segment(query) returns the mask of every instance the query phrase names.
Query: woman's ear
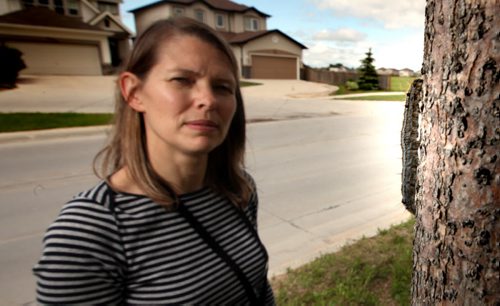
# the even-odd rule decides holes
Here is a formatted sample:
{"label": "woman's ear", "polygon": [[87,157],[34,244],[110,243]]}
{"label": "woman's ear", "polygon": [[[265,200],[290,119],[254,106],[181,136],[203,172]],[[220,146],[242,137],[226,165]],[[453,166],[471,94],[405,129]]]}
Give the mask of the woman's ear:
{"label": "woman's ear", "polygon": [[139,78],[134,74],[130,72],[124,72],[120,74],[120,75],[118,80],[121,94],[124,99],[131,108],[138,112],[144,112],[144,107],[139,95],[140,88],[141,82]]}

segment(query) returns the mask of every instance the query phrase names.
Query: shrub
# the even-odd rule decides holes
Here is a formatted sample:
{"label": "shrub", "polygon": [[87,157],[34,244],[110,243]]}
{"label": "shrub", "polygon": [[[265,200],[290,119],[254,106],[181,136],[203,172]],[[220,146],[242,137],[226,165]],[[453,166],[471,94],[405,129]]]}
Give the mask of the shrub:
{"label": "shrub", "polygon": [[19,72],[26,67],[26,66],[22,58],[22,52],[16,49],[8,47],[4,45],[0,45],[0,67],[3,67],[0,71],[0,88],[15,88]]}
{"label": "shrub", "polygon": [[358,90],[359,88],[358,83],[355,81],[348,81],[345,83],[345,87],[346,86],[348,90],[353,91]]}

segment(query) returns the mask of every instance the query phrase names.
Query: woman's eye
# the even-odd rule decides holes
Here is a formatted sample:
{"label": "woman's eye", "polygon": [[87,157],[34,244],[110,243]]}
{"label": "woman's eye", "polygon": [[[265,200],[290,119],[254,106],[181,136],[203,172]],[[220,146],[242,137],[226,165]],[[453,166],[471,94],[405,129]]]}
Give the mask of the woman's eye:
{"label": "woman's eye", "polygon": [[183,85],[188,85],[192,83],[191,79],[190,79],[186,77],[176,77],[172,78],[172,81],[179,83]]}
{"label": "woman's eye", "polygon": [[229,94],[233,94],[234,92],[234,90],[232,86],[226,85],[215,85],[215,89],[220,92]]}

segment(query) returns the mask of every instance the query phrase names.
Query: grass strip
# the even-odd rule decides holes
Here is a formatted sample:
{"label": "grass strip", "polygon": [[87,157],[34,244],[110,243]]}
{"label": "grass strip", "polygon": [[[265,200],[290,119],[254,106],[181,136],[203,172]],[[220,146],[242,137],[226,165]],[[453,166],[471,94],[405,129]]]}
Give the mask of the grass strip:
{"label": "grass strip", "polygon": [[[31,112],[17,112],[15,113],[0,113],[0,133],[21,131],[38,130],[59,128],[78,127],[104,125],[110,124],[114,114],[90,113],[53,113]],[[262,85],[261,83],[250,82],[246,81],[241,81],[239,86],[244,87]]]}
{"label": "grass strip", "polygon": [[352,90],[348,89],[345,85],[334,85],[338,87],[338,90],[329,94],[332,96],[338,95],[353,94],[365,93],[369,93],[384,92],[381,90],[373,90],[369,91],[363,90]]}
{"label": "grass strip", "polygon": [[30,113],[0,113],[0,132],[8,132],[23,131],[47,129],[73,127],[77,127],[101,125],[105,125],[110,123],[113,116],[112,114],[80,113],[38,113],[40,112]]}
{"label": "grass strip", "polygon": [[344,247],[338,252],[321,256],[312,262],[294,270],[290,270],[284,275],[272,279],[271,283],[275,291],[277,304],[282,305],[410,305],[410,288],[412,268],[412,247],[414,218],[410,220],[387,230],[379,231],[377,236],[370,238],[364,238],[353,244]]}
{"label": "grass strip", "polygon": [[406,95],[404,94],[399,94],[395,95],[383,95],[363,96],[353,97],[337,98],[335,99],[348,100],[358,100],[379,101],[397,101],[401,102],[406,100]]}
{"label": "grass strip", "polygon": [[412,83],[416,78],[417,77],[408,77],[392,76],[390,80],[391,87],[390,90],[393,91],[398,91],[407,92],[409,89]]}
{"label": "grass strip", "polygon": [[240,87],[246,87],[253,86],[262,85],[262,83],[251,82],[247,81],[240,81]]}

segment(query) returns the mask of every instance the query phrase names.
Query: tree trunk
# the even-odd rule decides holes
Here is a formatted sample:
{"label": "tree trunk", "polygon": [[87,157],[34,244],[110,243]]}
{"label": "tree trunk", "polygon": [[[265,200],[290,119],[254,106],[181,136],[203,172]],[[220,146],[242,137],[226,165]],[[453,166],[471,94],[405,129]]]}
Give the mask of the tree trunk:
{"label": "tree trunk", "polygon": [[423,99],[420,104],[421,120],[419,127],[420,143],[417,173],[416,222],[414,248],[414,270],[412,282],[412,305],[500,305],[499,239],[500,196],[499,192],[500,178],[498,163],[500,147],[500,0],[427,0],[423,72]]}

